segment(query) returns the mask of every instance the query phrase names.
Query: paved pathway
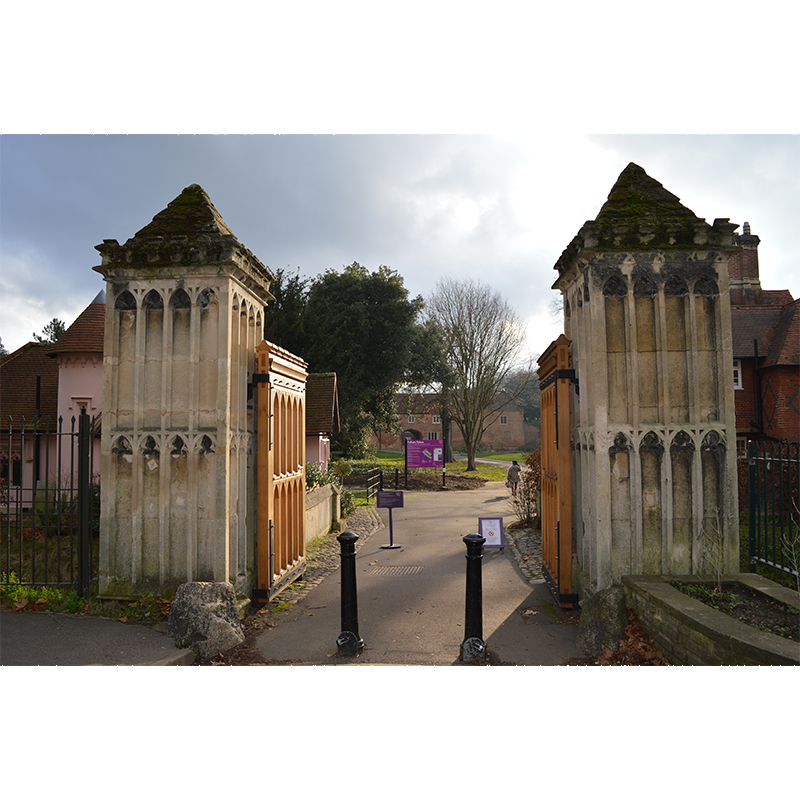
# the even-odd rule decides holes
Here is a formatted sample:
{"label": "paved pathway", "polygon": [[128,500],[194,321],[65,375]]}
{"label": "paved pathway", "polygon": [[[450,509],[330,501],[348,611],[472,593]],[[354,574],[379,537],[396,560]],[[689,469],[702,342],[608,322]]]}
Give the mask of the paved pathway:
{"label": "paved pathway", "polygon": [[[257,643],[265,658],[314,665],[349,663],[407,665],[458,665],[464,633],[466,567],[464,535],[477,531],[478,516],[502,516],[509,522],[512,518],[508,494],[502,483],[492,482],[477,490],[441,492],[404,492],[404,508],[393,510],[394,543],[403,545],[400,549],[383,549],[389,542],[388,511],[380,512],[388,524],[369,538],[356,557],[359,622],[359,631],[366,648],[358,658],[337,657],[336,639],[341,630],[341,590],[339,570],[331,574],[288,611],[276,613],[277,626],[262,633]],[[487,551],[482,565],[483,607],[483,637],[493,663],[529,665],[555,665],[582,655],[574,645],[576,626],[568,623],[572,616],[554,606],[552,597],[543,582],[528,583],[507,547],[506,552]]]}

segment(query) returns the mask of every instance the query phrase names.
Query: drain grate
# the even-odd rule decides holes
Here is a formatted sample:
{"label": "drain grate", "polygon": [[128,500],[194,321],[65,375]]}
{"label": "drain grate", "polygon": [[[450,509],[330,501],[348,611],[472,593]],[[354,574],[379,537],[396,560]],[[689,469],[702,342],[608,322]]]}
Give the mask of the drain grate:
{"label": "drain grate", "polygon": [[419,574],[423,568],[422,566],[384,566],[380,567],[375,567],[371,573],[371,575],[387,576],[401,576]]}

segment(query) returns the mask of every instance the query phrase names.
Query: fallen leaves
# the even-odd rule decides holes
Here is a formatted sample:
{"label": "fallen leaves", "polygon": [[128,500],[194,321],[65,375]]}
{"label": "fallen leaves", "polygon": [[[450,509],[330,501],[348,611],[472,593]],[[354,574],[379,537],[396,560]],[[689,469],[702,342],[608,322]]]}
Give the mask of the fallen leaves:
{"label": "fallen leaves", "polygon": [[629,624],[626,629],[626,639],[619,640],[619,649],[615,652],[604,646],[602,653],[598,658],[596,663],[600,665],[619,666],[624,665],[642,665],[665,666],[669,665],[661,652],[656,649],[642,628],[638,620],[632,611],[628,609]]}
{"label": "fallen leaves", "polygon": [[20,612],[28,608],[33,611],[41,611],[45,609],[49,603],[49,600],[45,598],[39,598],[31,605],[28,598],[24,597],[11,605],[11,611]]}

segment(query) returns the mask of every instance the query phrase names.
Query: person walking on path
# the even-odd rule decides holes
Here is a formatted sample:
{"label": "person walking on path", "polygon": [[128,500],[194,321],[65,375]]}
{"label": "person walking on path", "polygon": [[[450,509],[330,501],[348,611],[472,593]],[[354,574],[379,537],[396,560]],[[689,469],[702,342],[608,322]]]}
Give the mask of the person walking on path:
{"label": "person walking on path", "polygon": [[521,469],[517,461],[513,459],[512,466],[508,469],[507,476],[507,480],[512,492],[512,496],[516,496]]}

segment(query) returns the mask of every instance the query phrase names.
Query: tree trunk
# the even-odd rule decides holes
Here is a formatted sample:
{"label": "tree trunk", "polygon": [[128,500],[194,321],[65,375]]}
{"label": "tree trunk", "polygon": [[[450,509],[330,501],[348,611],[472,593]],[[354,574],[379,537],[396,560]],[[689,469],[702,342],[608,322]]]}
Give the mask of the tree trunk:
{"label": "tree trunk", "polygon": [[441,410],[442,430],[443,433],[444,463],[451,463],[455,460],[453,454],[452,443],[451,422],[448,403],[446,398],[443,398]]}
{"label": "tree trunk", "polygon": [[476,464],[475,459],[476,451],[476,447],[474,443],[465,440],[465,444],[467,453],[467,472],[476,470]]}

